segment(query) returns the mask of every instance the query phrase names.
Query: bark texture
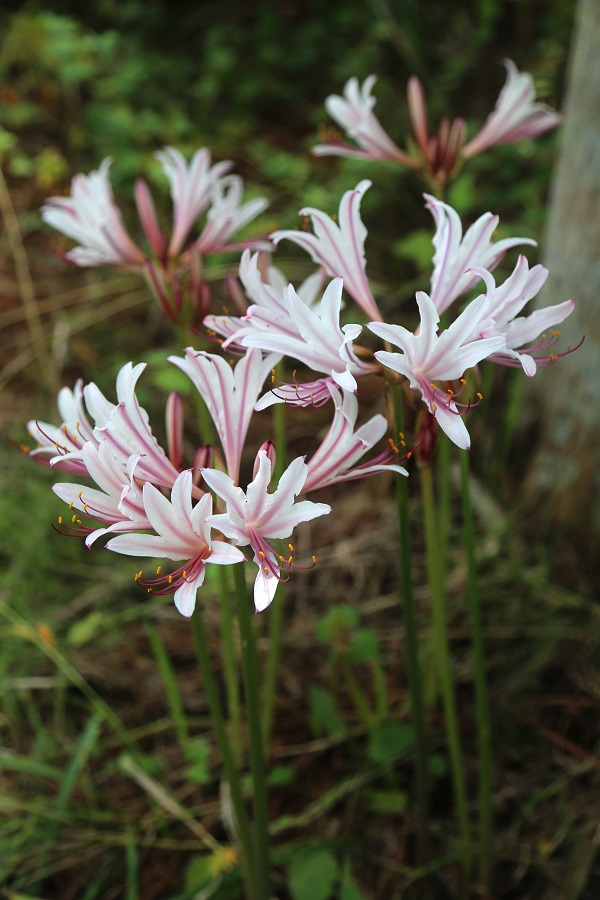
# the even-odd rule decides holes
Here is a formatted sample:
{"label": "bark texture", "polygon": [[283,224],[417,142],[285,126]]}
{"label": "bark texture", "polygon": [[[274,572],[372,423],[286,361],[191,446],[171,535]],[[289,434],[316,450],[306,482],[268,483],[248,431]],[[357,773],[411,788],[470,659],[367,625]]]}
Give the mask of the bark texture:
{"label": "bark texture", "polygon": [[543,245],[544,261],[550,272],[540,305],[549,305],[571,298],[576,302],[576,309],[563,325],[558,351],[566,349],[567,340],[576,343],[585,335],[583,347],[536,376],[530,386],[540,419],[540,439],[528,475],[527,490],[546,521],[562,536],[570,535],[586,552],[600,536],[600,468],[599,464],[600,430],[600,347],[600,0],[580,0],[571,54],[565,109],[565,121],[552,190],[546,237]]}

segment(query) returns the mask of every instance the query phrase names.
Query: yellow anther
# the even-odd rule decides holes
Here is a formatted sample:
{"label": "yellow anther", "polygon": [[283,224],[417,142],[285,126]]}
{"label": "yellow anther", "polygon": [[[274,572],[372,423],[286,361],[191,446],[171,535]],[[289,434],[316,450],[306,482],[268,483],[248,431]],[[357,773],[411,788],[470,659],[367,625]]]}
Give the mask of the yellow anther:
{"label": "yellow anther", "polygon": [[315,563],[316,565],[316,556],[314,555],[313,554],[311,558],[314,565]]}
{"label": "yellow anther", "polygon": [[73,502],[72,500],[69,504],[69,509],[72,510],[73,508]]}
{"label": "yellow anther", "polygon": [[62,525],[63,521],[62,516],[59,516],[58,519],[58,524],[61,525]]}
{"label": "yellow anther", "polygon": [[434,390],[436,390],[438,389],[435,383],[430,383],[430,387]]}
{"label": "yellow anther", "polygon": [[282,562],[284,562],[284,557],[280,555],[279,557],[279,561]]}
{"label": "yellow anther", "polygon": [[263,569],[264,574],[268,576],[269,574],[269,569],[266,565]]}
{"label": "yellow anther", "polygon": [[483,395],[479,392],[477,392],[476,396],[477,396],[479,400],[481,400],[483,399]]}
{"label": "yellow anther", "polygon": [[82,525],[82,521],[79,519],[77,519],[76,524],[80,526]]}
{"label": "yellow anther", "polygon": [[291,555],[290,555],[287,560],[287,563],[290,564],[291,564],[293,560],[293,556]]}
{"label": "yellow anther", "polygon": [[259,555],[261,558],[262,559],[266,559],[264,551],[260,550],[262,551],[259,551]]}
{"label": "yellow anther", "polygon": [[147,588],[147,592],[148,594],[152,593],[152,588],[150,587]]}
{"label": "yellow anther", "polygon": [[461,377],[460,382],[461,384],[466,385],[466,379],[462,378]]}
{"label": "yellow anther", "polygon": [[161,571],[161,566],[159,565],[156,570],[156,575],[160,575]]}
{"label": "yellow anther", "polygon": [[182,573],[182,578],[185,580],[187,577],[187,570],[184,569]]}
{"label": "yellow anther", "polygon": [[292,544],[290,543],[288,544],[288,548],[292,553],[294,552],[294,548]]}
{"label": "yellow anther", "polygon": [[168,584],[171,585],[173,581],[173,578],[171,574],[169,574],[168,579]]}
{"label": "yellow anther", "polygon": [[432,405],[432,408],[434,412],[437,411],[438,407],[437,406],[434,402]]}
{"label": "yellow anther", "polygon": [[83,509],[84,513],[86,512],[89,504],[87,502],[83,504]]}
{"label": "yellow anther", "polygon": [[71,521],[74,525],[76,523],[77,519],[76,515],[74,514],[71,519]]}

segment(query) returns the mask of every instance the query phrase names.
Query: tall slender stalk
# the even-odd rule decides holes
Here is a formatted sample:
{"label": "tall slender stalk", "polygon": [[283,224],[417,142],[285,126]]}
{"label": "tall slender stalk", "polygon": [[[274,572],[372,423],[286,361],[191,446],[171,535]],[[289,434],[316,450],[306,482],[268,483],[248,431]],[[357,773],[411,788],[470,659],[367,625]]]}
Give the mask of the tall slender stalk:
{"label": "tall slender stalk", "polygon": [[[264,684],[263,707],[263,730],[265,747],[269,747],[274,715],[277,679],[282,642],[285,601],[285,584],[279,584],[276,600],[271,606],[269,618],[269,641]],[[279,402],[273,406],[273,418],[274,440],[277,453],[274,470],[275,480],[278,481],[286,467],[286,441],[285,404]]]}
{"label": "tall slender stalk", "polygon": [[250,900],[266,900],[266,896],[258,891],[258,879],[256,861],[247,813],[244,803],[239,772],[236,767],[227,732],[211,663],[203,617],[203,611],[198,603],[192,618],[193,631],[196,650],[211,717],[217,740],[228,784],[241,846],[242,866]]}
{"label": "tall slender stalk", "polygon": [[446,574],[448,558],[448,548],[451,513],[451,479],[450,475],[452,444],[451,440],[440,430],[437,443],[438,457],[438,532],[439,544],[438,551],[440,567],[443,579]]}
{"label": "tall slender stalk", "polygon": [[464,539],[467,556],[468,592],[474,661],[474,674],[478,737],[480,820],[480,882],[488,890],[491,883],[493,863],[493,816],[492,793],[492,755],[490,713],[485,667],[485,658],[480,601],[476,569],[475,540],[470,491],[470,482],[468,452],[463,451],[459,454],[460,458],[461,484],[463,505]]}
{"label": "tall slender stalk", "polygon": [[231,731],[231,742],[236,763],[240,766],[242,759],[243,747],[237,661],[236,660],[235,635],[234,620],[230,582],[228,575],[228,566],[219,566],[221,600],[219,609],[220,617],[221,641],[228,709]]}
{"label": "tall slender stalk", "polygon": [[[399,549],[401,576],[401,600],[403,612],[405,647],[412,715],[415,737],[415,791],[417,830],[417,857],[420,864],[424,863],[428,857],[429,807],[429,777],[423,690],[419,657],[418,639],[411,567],[412,555],[411,550],[407,478],[397,474],[396,479],[397,507],[399,527]],[[392,390],[395,423],[397,433],[402,433],[404,425],[404,414],[401,388],[397,387]]]}
{"label": "tall slender stalk", "polygon": [[430,466],[424,465],[420,469],[426,544],[428,577],[432,603],[434,638],[437,664],[444,707],[446,731],[449,750],[454,792],[462,839],[465,867],[468,876],[472,851],[465,776],[462,755],[456,703],[449,649],[445,604],[444,599],[442,573],[438,556],[438,531],[436,525],[436,510],[433,485],[433,475]]}
{"label": "tall slender stalk", "polygon": [[268,900],[270,893],[270,862],[266,770],[260,710],[261,702],[258,680],[258,673],[253,629],[250,613],[250,601],[246,584],[244,564],[239,562],[234,567],[238,614],[242,651],[242,661],[249,736],[250,761],[253,785],[253,800],[255,835],[255,859],[257,896],[258,900]]}

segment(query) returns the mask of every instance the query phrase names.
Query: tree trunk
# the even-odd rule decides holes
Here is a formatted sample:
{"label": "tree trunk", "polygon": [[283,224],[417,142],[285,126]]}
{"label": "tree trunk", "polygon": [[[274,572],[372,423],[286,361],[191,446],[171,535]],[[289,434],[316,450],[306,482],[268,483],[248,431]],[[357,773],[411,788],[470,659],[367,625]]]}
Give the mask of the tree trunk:
{"label": "tree trunk", "polygon": [[531,396],[538,402],[535,414],[539,415],[540,437],[528,475],[527,488],[530,499],[560,541],[567,539],[585,552],[591,550],[600,535],[600,468],[598,454],[600,441],[600,311],[600,0],[580,0],[572,46],[562,139],[552,190],[547,230],[543,250],[550,273],[542,298],[543,305],[555,304],[571,297],[576,303],[576,309],[564,324],[563,336],[555,351],[566,350],[566,338],[576,343],[585,335],[582,347],[533,379]]}

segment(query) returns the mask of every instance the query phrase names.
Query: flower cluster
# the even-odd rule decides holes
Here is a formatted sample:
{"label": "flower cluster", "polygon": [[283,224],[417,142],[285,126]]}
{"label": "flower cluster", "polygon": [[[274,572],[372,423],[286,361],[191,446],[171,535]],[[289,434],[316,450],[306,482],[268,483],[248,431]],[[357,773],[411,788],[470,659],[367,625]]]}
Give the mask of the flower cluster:
{"label": "flower cluster", "polygon": [[[166,315],[175,321],[184,311],[183,277],[187,277],[193,306],[201,318],[207,313],[210,302],[207,283],[202,278],[204,257],[212,253],[240,250],[247,247],[270,249],[269,241],[257,239],[235,243],[231,239],[266,208],[268,202],[261,198],[243,202],[243,183],[240,177],[230,172],[232,164],[226,161],[211,165],[211,154],[207,148],[198,149],[189,164],[177,149],[166,148],[156,154],[169,185],[174,210],[170,238],[160,226],[152,196],[146,182],[141,178],[136,181],[135,198],[139,219],[148,245],[146,251],[133,241],[124,225],[121,213],[114,200],[109,177],[111,158],[104,159],[98,170],[87,175],[77,174],[72,181],[70,197],[49,197],[41,211],[43,221],[80,244],[65,254],[66,259],[78,266],[111,265],[142,273]],[[196,223],[203,216],[206,223],[198,236],[191,236]]]}
{"label": "flower cluster", "polygon": [[429,134],[425,95],[420,81],[414,75],[409,81],[407,91],[407,105],[413,132],[410,152],[402,151],[387,134],[373,112],[376,100],[371,93],[377,77],[370,75],[361,86],[356,78],[351,78],[346,84],[343,97],[332,95],[326,99],[326,108],[332,118],[354,142],[354,146],[324,131],[325,143],[315,146],[313,153],[319,156],[331,155],[388,161],[422,171],[437,185],[444,185],[452,175],[460,161],[467,159],[493,146],[535,137],[556,126],[560,120],[560,115],[548,106],[536,102],[533,80],[529,74],[519,72],[512,61],[506,60],[507,80],[499,96],[494,109],[479,132],[466,145],[466,121],[458,117],[451,124],[449,118],[442,118],[436,135]]}
{"label": "flower cluster", "polygon": [[[494,241],[498,216],[485,212],[465,231],[455,209],[427,193],[424,200],[434,223],[430,292],[417,291],[412,327],[385,320],[367,276],[366,230],[359,207],[372,182],[364,180],[343,195],[335,218],[315,208],[302,208],[313,230],[275,230],[269,243],[229,244],[231,236],[264,208],[263,200],[242,204],[241,180],[228,173],[229,163],[211,165],[208,150],[198,151],[189,164],[172,148],[157,154],[171,187],[174,215],[170,239],[160,228],[149,189],[143,180],[136,184],[136,203],[150,250],[149,255],[133,242],[114,203],[108,177],[109,159],[94,174],[74,177],[71,198],[49,200],[42,211],[46,221],[81,244],[66,255],[77,266],[112,264],[144,271],[172,318],[182,309],[176,289],[182,265],[190,267],[192,295],[199,282],[204,254],[240,247],[239,282],[230,277],[229,290],[239,314],[203,312],[209,340],[240,357],[235,365],[218,353],[187,347],[182,355],[168,358],[188,377],[207,408],[218,445],[199,445],[188,467],[183,462],[183,406],[178,394],[169,395],[166,407],[167,451],[163,450],[135,393],[144,365],[125,364],[117,378],[115,404],[93,383],[62,389],[57,400],[62,425],[31,421],[27,427],[38,446],[29,453],[34,460],[92,482],[59,483],[53,489],[70,507],[70,520],[58,522],[60,532],[83,536],[88,547],[103,537],[112,552],[171,561],[175,566],[158,566],[151,578],[138,571],[135,580],[153,594],[172,593],[178,610],[190,616],[208,564],[228,565],[245,560],[245,547],[257,569],[253,597],[258,611],[272,602],[278,584],[297,567],[292,542],[283,553],[278,541],[289,541],[296,525],[330,513],[330,505],[304,498],[308,493],[379,473],[409,475],[400,458],[404,442],[381,412],[357,427],[359,380],[383,375],[388,385],[400,384],[431,434],[438,425],[461,450],[471,447],[464,415],[482,399],[470,395],[473,371],[484,361],[521,368],[529,378],[563,354],[552,352],[559,335],[554,329],[573,311],[571,300],[523,316],[524,306],[537,295],[549,273],[520,254],[510,275],[498,284],[492,274],[508,251],[536,244],[518,236]],[[416,78],[408,86],[409,107],[419,156],[404,153],[389,139],[373,114],[373,79],[348,81],[344,98],[328,97],[327,110],[357,143],[356,149],[340,143],[317,147],[314,152],[388,160],[427,171],[437,183],[448,179],[461,153],[465,158],[495,144],[537,135],[556,124],[557,115],[536,103],[530,78],[508,63],[508,82],[482,131],[466,145],[464,122],[442,123],[437,137],[429,137],[423,91]],[[257,451],[252,479],[242,488],[243,459],[253,414],[280,402],[293,406],[327,405],[332,411],[329,429],[309,459],[299,455],[274,482],[275,448],[268,440]],[[308,253],[318,269],[297,289],[273,265],[265,249],[289,240]],[[283,358],[295,361],[292,380],[280,380]],[[191,229],[200,215],[207,214],[203,231],[190,242]],[[387,444],[370,458],[362,458],[387,437]],[[298,381],[298,365],[307,377]]]}

